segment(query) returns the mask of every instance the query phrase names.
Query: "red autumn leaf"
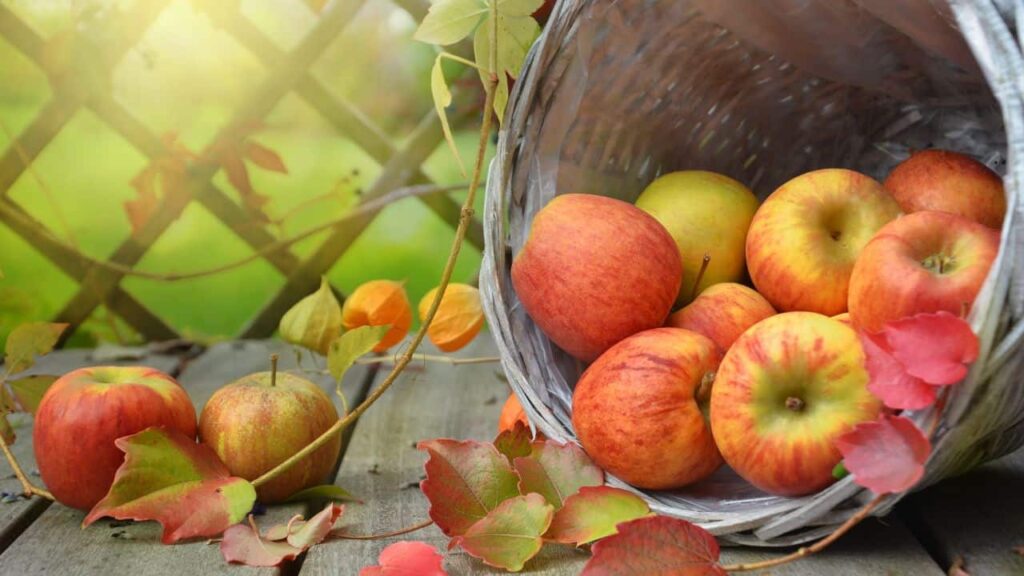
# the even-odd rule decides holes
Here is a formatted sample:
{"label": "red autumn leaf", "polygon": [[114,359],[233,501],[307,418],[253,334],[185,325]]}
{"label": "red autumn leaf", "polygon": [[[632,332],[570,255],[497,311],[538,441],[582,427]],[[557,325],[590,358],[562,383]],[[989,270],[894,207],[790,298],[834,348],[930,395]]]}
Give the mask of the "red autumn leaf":
{"label": "red autumn leaf", "polygon": [[530,456],[515,458],[513,464],[519,478],[519,491],[524,494],[532,492],[540,494],[557,510],[561,508],[565,499],[576,493],[584,486],[601,486],[604,482],[604,474],[579,447],[572,443],[562,444],[549,441],[534,442]]}
{"label": "red autumn leaf", "polygon": [[283,541],[277,541],[267,540],[260,537],[255,527],[245,524],[237,524],[227,529],[220,544],[220,548],[222,555],[227,562],[257,567],[276,567],[286,560],[292,560],[302,553],[303,549],[295,547]]}
{"label": "red autumn leaf", "polygon": [[293,546],[304,549],[323,541],[343,512],[345,506],[329,503],[324,509],[305,522],[293,522],[286,539],[288,543]]}
{"label": "red autumn leaf", "polygon": [[844,467],[852,474],[856,483],[877,493],[896,493],[908,490],[918,482],[924,473],[924,464],[931,452],[930,442],[911,420],[901,416],[882,415],[878,420],[862,423],[836,440],[836,446],[843,456]]}
{"label": "red autumn leaf", "polygon": [[866,358],[866,365],[869,375],[868,389],[888,407],[896,409],[922,409],[934,403],[936,399],[936,392],[934,387],[907,373],[906,369],[879,341],[885,338],[861,332],[860,336]]}
{"label": "red autumn leaf", "polygon": [[244,148],[244,156],[254,164],[266,170],[287,174],[288,170],[278,153],[260,144],[250,140],[245,143]]}
{"label": "red autumn leaf", "polygon": [[392,544],[383,549],[379,556],[378,565],[364,568],[359,572],[359,576],[447,576],[447,572],[443,568],[443,556],[437,552],[436,548],[425,543],[416,541],[404,541]]}
{"label": "red autumn leaf", "polygon": [[160,137],[164,147],[164,152],[153,160],[146,168],[132,179],[131,184],[136,191],[136,197],[124,203],[124,207],[132,228],[132,233],[137,234],[159,207],[160,199],[176,188],[184,185],[187,177],[189,162],[196,159],[196,155],[179,141],[177,133],[169,131]]}
{"label": "red autumn leaf", "polygon": [[163,527],[162,541],[166,544],[189,538],[216,536],[243,519],[253,506],[256,496],[254,487],[245,479],[232,477],[213,450],[176,431],[153,427],[115,441],[116,446],[125,453],[125,461],[118,470],[109,492],[87,515],[83,524],[87,526],[105,516],[121,519],[158,521]]}
{"label": "red autumn leaf", "polygon": [[507,459],[492,445],[474,441],[458,441],[447,439],[436,439],[418,443],[418,449],[427,451],[430,457],[425,465],[426,478],[421,484],[421,490],[431,504],[429,514],[431,518],[445,534],[451,537],[461,535],[504,501],[519,494],[517,486],[518,479]]}
{"label": "red autumn leaf", "polygon": [[718,563],[719,547],[713,536],[705,530],[687,521],[663,516],[652,516],[620,524],[616,534],[593,544],[593,556],[584,567],[581,576],[726,576],[725,572]]}
{"label": "red autumn leaf", "polygon": [[503,430],[494,441],[494,447],[512,463],[515,458],[523,456],[529,456],[532,451],[532,441],[530,429],[521,422],[516,422],[513,428],[508,430]]}
{"label": "red autumn leaf", "polygon": [[642,498],[628,491],[608,486],[589,486],[581,488],[579,492],[568,497],[561,509],[557,511],[548,532],[544,535],[545,539],[566,544],[582,545],[615,534],[619,524],[650,515],[649,506]]}
{"label": "red autumn leaf", "polygon": [[552,520],[554,509],[541,495],[534,493],[523,496],[516,496],[505,501],[489,512],[486,517],[472,525],[463,535],[455,537],[452,541],[452,545],[459,545],[471,555],[482,560],[488,565],[515,572],[521,570],[526,562],[539,552],[543,544],[542,536],[548,529]]}
{"label": "red autumn leaf", "polygon": [[979,340],[965,320],[947,312],[941,311],[936,313],[925,313],[888,323],[883,331],[892,354],[906,369],[909,374],[933,385],[950,385],[958,382],[966,376],[968,365],[977,359],[979,351]]}

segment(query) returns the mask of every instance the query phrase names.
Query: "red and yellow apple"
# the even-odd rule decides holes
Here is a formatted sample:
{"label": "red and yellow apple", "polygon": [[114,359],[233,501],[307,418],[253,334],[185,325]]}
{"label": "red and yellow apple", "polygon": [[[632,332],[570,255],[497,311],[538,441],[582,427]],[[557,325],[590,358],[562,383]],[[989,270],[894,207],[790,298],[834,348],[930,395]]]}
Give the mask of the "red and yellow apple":
{"label": "red and yellow apple", "polygon": [[914,153],[905,161],[894,168],[884,182],[884,186],[893,196],[904,212],[909,213],[930,210],[954,213],[996,229],[1001,228],[1007,207],[1006,198],[1002,178],[983,164],[965,155],[943,150],[931,149]]}
{"label": "red and yellow apple", "polygon": [[574,391],[572,411],[573,426],[584,449],[599,466],[634,486],[651,489],[669,489],[691,484],[711,474],[722,462],[698,400],[698,393],[705,393],[720,359],[718,348],[710,339],[691,331],[675,328],[658,328],[639,333],[621,341],[606,352],[583,373]]}
{"label": "red and yellow apple", "polygon": [[755,325],[739,338],[725,356],[718,370],[711,395],[710,412],[714,438],[725,461],[742,477],[755,486],[771,494],[797,496],[818,491],[834,481],[832,470],[843,457],[834,445],[834,440],[859,423],[874,419],[881,411],[881,403],[867,389],[868,379],[864,353],[855,330],[836,320],[811,312],[790,312],[773,316]]}
{"label": "red and yellow apple", "polygon": [[864,249],[854,268],[850,283],[849,306],[852,322],[856,327],[872,332],[881,330],[887,322],[924,312],[946,311],[958,315],[969,311],[999,250],[999,233],[993,229],[961,216],[945,212],[923,211],[904,216],[884,226]]}
{"label": "red and yellow apple", "polygon": [[115,446],[114,440],[159,425],[178,431],[193,439],[196,434],[195,409],[184,389],[168,375],[152,368],[109,366],[84,368],[72,371],[55,381],[46,392],[37,410],[33,432],[33,444],[36,462],[42,479],[57,501],[70,507],[89,510],[106,495],[125,454]]}
{"label": "red and yellow apple", "polygon": [[[298,376],[287,373],[260,372],[248,375],[219,389],[208,401],[200,416],[199,431],[200,439],[214,450],[233,475],[252,480],[260,476],[296,453],[310,443],[338,421],[338,414],[329,396],[315,384]],[[333,470],[339,456],[342,438],[338,433],[327,443],[277,477],[256,489],[259,500],[265,503],[279,502],[301,490],[324,482]]]}
{"label": "red and yellow apple", "polygon": [[[758,206],[757,197],[741,183],[726,176],[711,172],[694,170],[668,173],[654,180],[637,199],[635,204],[662,223],[672,236],[679,250],[683,269],[682,286],[677,300],[677,304],[685,304],[693,300],[696,294],[717,283],[739,281],[745,274],[745,241],[748,228]],[[697,283],[705,254],[709,257],[705,272]]]}
{"label": "red and yellow apple", "polygon": [[704,335],[713,340],[723,353],[728,350],[738,337],[751,326],[764,319],[775,314],[775,310],[765,298],[751,288],[735,283],[722,283],[713,285],[704,290],[693,302],[672,314],[667,321],[668,326],[687,329]]}
{"label": "red and yellow apple", "polygon": [[663,325],[678,294],[682,274],[679,254],[671,236],[657,220],[631,204],[602,196],[567,193],[556,197],[534,216],[526,243],[513,262],[511,272],[513,286],[527,313],[554,343],[576,358],[590,363],[615,343],[635,333]]}
{"label": "red and yellow apple", "polygon": [[860,251],[880,228],[900,214],[899,206],[880,184],[867,176],[846,169],[824,169],[806,173],[783,184],[764,202],[754,217],[746,241],[746,256],[751,278],[758,291],[779,311],[813,311],[829,316],[846,312],[850,274]]}

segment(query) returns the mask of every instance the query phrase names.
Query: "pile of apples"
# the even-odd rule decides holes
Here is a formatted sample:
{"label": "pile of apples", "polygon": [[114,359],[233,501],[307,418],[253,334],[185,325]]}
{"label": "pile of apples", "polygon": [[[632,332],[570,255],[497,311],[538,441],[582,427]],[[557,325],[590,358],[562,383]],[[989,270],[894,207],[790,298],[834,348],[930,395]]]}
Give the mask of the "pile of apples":
{"label": "pile of apples", "polygon": [[778,188],[760,205],[751,190],[727,176],[701,171],[672,172],[653,181],[633,204],[597,195],[569,194],[557,196],[535,215],[527,241],[512,265],[512,282],[525,310],[556,346],[589,365],[575,386],[571,419],[581,445],[600,466],[636,487],[671,490],[703,480],[725,463],[751,484],[770,494],[793,496],[816,492],[834,481],[833,470],[842,458],[833,441],[859,423],[877,418],[884,406],[868,391],[868,374],[859,332],[876,332],[889,322],[919,313],[942,311],[967,314],[997,254],[1006,204],[1001,178],[979,162],[955,152],[928,150],[916,153],[893,170],[883,184],[849,169],[822,169],[799,175]]}

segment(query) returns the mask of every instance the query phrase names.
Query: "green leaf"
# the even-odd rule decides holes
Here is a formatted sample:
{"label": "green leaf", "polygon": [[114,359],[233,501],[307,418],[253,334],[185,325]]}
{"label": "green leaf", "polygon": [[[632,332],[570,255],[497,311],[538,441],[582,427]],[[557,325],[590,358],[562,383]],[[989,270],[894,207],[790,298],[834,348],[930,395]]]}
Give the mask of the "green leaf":
{"label": "green leaf", "polygon": [[508,16],[530,16],[544,5],[544,0],[498,0],[497,10],[501,14]]}
{"label": "green leaf", "polygon": [[833,469],[832,474],[833,477],[838,480],[843,478],[850,474],[848,470],[847,470],[843,461],[839,461]]}
{"label": "green leaf", "polygon": [[440,0],[431,5],[427,14],[414,35],[414,39],[422,42],[444,46],[455,43],[467,37],[479,23],[488,10],[488,6],[483,0]]}
{"label": "green leaf", "polygon": [[543,538],[552,541],[579,546],[617,533],[617,524],[647,516],[651,514],[648,504],[639,496],[621,489],[605,486],[583,487],[579,492],[567,498],[562,508],[555,513],[551,526]]}
{"label": "green leaf", "polygon": [[[494,108],[499,120],[502,120],[509,93],[508,80],[505,74],[514,78],[518,77],[527,53],[533,42],[540,33],[540,27],[534,19],[528,16],[506,16],[499,13],[496,21],[497,45],[495,71],[499,76]],[[474,38],[474,56],[480,70],[481,78],[486,84],[488,80],[487,74],[490,70],[492,18],[490,16],[478,27]]]}
{"label": "green leaf", "polygon": [[321,501],[325,500],[338,501],[358,501],[360,500],[343,488],[336,485],[319,485],[298,492],[289,497],[285,502],[314,501]]}
{"label": "green leaf", "polygon": [[493,443],[496,449],[508,459],[511,464],[518,457],[522,457],[529,456],[532,451],[532,441],[530,429],[520,421],[516,421],[514,427],[510,430],[504,430],[497,436]]}
{"label": "green leaf", "polygon": [[342,309],[326,278],[322,276],[320,287],[317,291],[301,300],[285,313],[280,322],[279,329],[282,338],[286,341],[326,355],[332,342],[342,331]]}
{"label": "green leaf", "polygon": [[221,535],[229,526],[239,522],[248,514],[256,500],[255,487],[245,479],[233,477],[212,449],[175,430],[152,427],[133,435],[117,439],[115,445],[126,454],[125,460],[117,472],[109,492],[86,516],[83,526],[88,526],[103,517],[136,520],[155,520],[163,526],[162,540],[166,545],[183,539]]}
{"label": "green leaf", "polygon": [[441,53],[436,57],[431,73],[431,91],[436,111],[440,120],[444,137],[464,177],[466,173],[465,167],[457,148],[446,113],[446,108],[451,105],[452,95],[445,80],[442,63],[445,54]]}
{"label": "green leaf", "polygon": [[530,456],[515,458],[513,464],[520,479],[518,488],[522,494],[533,492],[541,495],[557,510],[561,508],[565,500],[585,486],[601,486],[604,482],[604,474],[579,447],[572,443],[561,444],[548,441],[534,443]]}
{"label": "green leaf", "polygon": [[340,389],[341,382],[345,373],[358,358],[371,351],[383,338],[390,329],[390,324],[375,326],[361,326],[345,332],[331,342],[328,357],[328,370],[336,380]]}
{"label": "green leaf", "polygon": [[42,375],[35,375],[13,380],[8,382],[22,410],[34,414],[38,408],[43,396],[50,386],[57,378],[56,376]]}
{"label": "green leaf", "polygon": [[539,552],[543,543],[541,536],[547,531],[553,516],[553,508],[538,494],[528,494],[506,500],[469,528],[464,535],[454,538],[452,543],[461,546],[469,554],[484,561],[488,565],[516,572],[522,569],[525,563]]}
{"label": "green leaf", "polygon": [[8,374],[14,374],[26,370],[34,365],[36,355],[43,355],[49,353],[56,344],[60,336],[69,325],[64,323],[43,323],[39,322],[19,325],[9,334],[5,346],[5,362]]}

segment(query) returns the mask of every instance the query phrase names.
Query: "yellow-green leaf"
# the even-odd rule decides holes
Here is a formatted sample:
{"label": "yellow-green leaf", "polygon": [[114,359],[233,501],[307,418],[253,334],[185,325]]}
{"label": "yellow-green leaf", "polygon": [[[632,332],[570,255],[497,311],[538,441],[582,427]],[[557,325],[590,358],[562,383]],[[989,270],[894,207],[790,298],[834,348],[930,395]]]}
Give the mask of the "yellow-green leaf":
{"label": "yellow-green leaf", "polygon": [[22,410],[34,414],[38,408],[43,396],[50,386],[57,378],[56,376],[44,375],[35,375],[13,380],[8,382]]}
{"label": "yellow-green leaf", "polygon": [[359,501],[356,497],[342,487],[331,484],[326,485],[320,485],[305,489],[298,492],[289,497],[285,502],[316,501]]}
{"label": "yellow-green leaf", "polygon": [[439,45],[449,45],[457,42],[467,37],[474,29],[489,9],[487,4],[481,0],[439,0],[432,5],[414,35],[414,39],[422,42]]}
{"label": "yellow-green leaf", "polygon": [[[496,72],[498,76],[498,83],[495,95],[494,108],[499,120],[502,121],[508,98],[509,90],[507,75],[516,78],[521,71],[527,52],[540,32],[539,25],[532,17],[506,16],[499,13],[496,20],[497,48],[495,59]],[[474,57],[479,68],[482,81],[487,82],[487,75],[491,65],[491,42],[492,20],[490,16],[478,27],[474,39]]]}
{"label": "yellow-green leaf", "polygon": [[540,8],[544,4],[544,0],[498,0],[497,10],[500,14],[508,16],[530,16]]}
{"label": "yellow-green leaf", "polygon": [[452,95],[447,85],[442,66],[443,52],[436,57],[431,73],[431,91],[436,111],[440,120],[444,137],[462,173],[465,177],[466,170],[456,145],[446,113],[446,108],[452,103]]}
{"label": "yellow-green leaf", "polygon": [[44,355],[51,351],[68,325],[63,323],[43,323],[39,322],[19,325],[9,335],[5,345],[5,362],[8,374],[14,374],[26,370],[34,365],[36,355]]}
{"label": "yellow-green leaf", "polygon": [[328,369],[332,376],[337,380],[339,388],[344,375],[356,359],[372,350],[382,339],[389,329],[391,325],[369,326],[359,327],[345,332],[331,343],[328,356]]}
{"label": "yellow-green leaf", "polygon": [[333,340],[340,334],[342,327],[342,310],[326,279],[322,277],[321,286],[317,291],[299,301],[282,317],[279,327],[281,337],[286,341],[326,355]]}
{"label": "yellow-green leaf", "polygon": [[314,13],[319,14],[322,12],[328,1],[329,0],[305,0],[305,3]]}

